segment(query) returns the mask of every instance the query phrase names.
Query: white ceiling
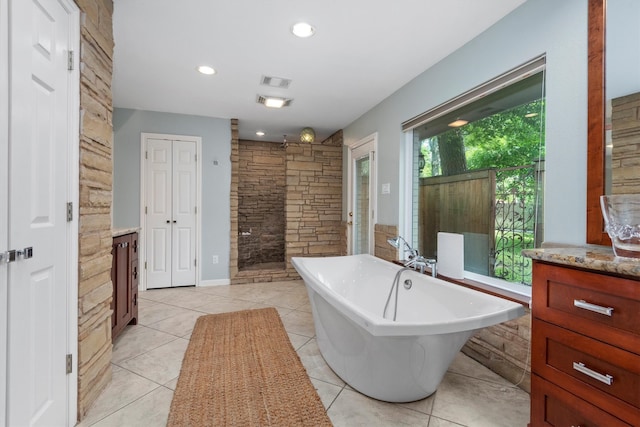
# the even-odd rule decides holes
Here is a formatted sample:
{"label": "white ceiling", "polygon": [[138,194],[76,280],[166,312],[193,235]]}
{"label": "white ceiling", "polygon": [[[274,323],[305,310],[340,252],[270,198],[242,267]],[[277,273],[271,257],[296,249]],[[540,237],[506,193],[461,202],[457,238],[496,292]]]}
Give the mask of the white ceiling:
{"label": "white ceiling", "polygon": [[[460,47],[524,2],[524,0],[160,0],[115,0],[113,23],[115,43],[113,84],[114,105],[118,107],[226,118],[238,118],[240,139],[281,141],[285,133],[289,141],[297,141],[300,130],[307,125],[314,128],[320,140],[345,127],[409,81]],[[279,110],[269,109],[255,102],[257,94],[294,98],[291,106]],[[290,33],[290,26],[299,21],[307,21],[316,27],[316,35],[301,40]],[[263,75],[293,79],[288,90],[259,85]],[[201,64],[212,65],[218,72],[213,76],[201,75],[194,69]],[[257,129],[267,132],[263,138],[255,136]]]}

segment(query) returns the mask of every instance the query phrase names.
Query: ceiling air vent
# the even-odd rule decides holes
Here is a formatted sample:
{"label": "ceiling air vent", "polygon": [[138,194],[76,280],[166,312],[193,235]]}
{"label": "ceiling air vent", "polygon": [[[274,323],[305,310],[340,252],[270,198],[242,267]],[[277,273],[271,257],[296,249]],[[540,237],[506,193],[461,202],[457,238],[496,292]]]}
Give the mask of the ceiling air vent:
{"label": "ceiling air vent", "polygon": [[262,76],[260,83],[262,85],[283,89],[287,89],[291,83],[291,79],[269,76]]}

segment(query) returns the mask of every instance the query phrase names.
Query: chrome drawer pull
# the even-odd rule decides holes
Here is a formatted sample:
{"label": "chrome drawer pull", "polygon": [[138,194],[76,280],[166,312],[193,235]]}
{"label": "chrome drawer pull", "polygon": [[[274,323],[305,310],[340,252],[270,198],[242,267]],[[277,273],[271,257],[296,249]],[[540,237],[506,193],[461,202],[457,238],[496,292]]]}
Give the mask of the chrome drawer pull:
{"label": "chrome drawer pull", "polygon": [[614,308],[610,307],[605,307],[589,303],[583,300],[574,300],[574,306],[583,309],[608,316],[612,316]]}
{"label": "chrome drawer pull", "polygon": [[588,368],[584,364],[580,362],[573,362],[573,369],[578,371],[605,384],[608,385],[612,385],[613,381],[613,377],[607,374],[605,375]]}

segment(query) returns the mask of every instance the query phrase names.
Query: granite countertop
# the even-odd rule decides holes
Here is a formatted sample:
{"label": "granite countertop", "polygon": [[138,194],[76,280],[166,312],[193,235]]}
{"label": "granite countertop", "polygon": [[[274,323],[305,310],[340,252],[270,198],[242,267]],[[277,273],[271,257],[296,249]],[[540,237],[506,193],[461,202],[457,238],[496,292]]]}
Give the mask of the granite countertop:
{"label": "granite countertop", "polygon": [[112,228],[112,237],[117,237],[128,234],[140,231],[140,227],[129,227],[127,228]]}
{"label": "granite countertop", "polygon": [[612,273],[640,278],[640,258],[632,258],[616,257],[610,247],[591,245],[567,247],[551,247],[528,249],[522,251],[522,255],[532,259],[597,271]]}

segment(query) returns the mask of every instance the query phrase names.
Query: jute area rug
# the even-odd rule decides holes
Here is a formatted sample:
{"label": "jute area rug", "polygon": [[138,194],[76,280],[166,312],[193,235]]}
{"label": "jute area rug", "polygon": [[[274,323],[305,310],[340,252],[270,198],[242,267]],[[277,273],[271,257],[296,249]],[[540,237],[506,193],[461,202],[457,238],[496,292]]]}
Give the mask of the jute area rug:
{"label": "jute area rug", "polygon": [[202,316],[197,320],[185,355],[170,409],[167,426],[332,426],[323,405],[288,337],[275,307]]}

